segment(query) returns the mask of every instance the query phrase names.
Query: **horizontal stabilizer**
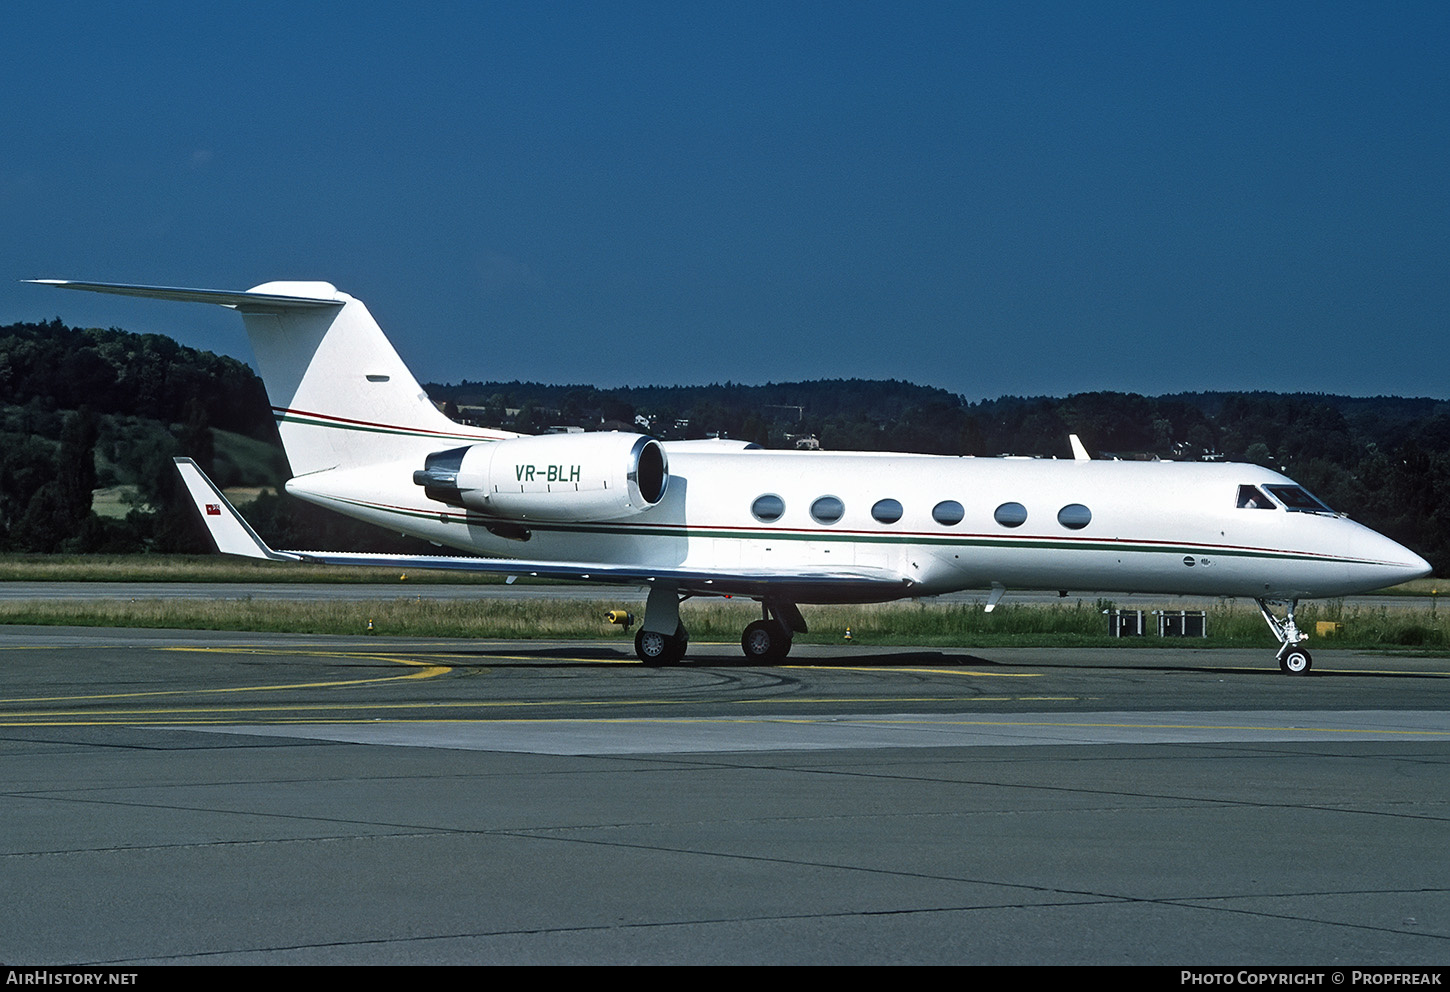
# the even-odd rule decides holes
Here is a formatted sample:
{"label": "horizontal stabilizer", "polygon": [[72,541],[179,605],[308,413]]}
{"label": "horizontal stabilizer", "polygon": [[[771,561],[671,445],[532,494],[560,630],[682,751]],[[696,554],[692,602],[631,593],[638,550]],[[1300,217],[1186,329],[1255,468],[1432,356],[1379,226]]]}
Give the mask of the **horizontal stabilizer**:
{"label": "horizontal stabilizer", "polygon": [[203,303],[227,307],[241,314],[293,474],[301,476],[324,470],[405,461],[421,463],[430,452],[462,443],[496,440],[513,435],[458,425],[445,416],[431,401],[362,302],[324,281],[270,281],[243,291],[235,291],[43,279],[28,282],[51,287],[171,301]]}
{"label": "horizontal stabilizer", "polygon": [[[320,307],[341,307],[347,301],[333,298],[295,296],[263,293],[83,282],[64,280],[25,280],[31,283],[62,288],[118,295],[221,305],[247,312],[275,312],[292,309],[310,309]],[[307,285],[334,290],[328,283],[312,283]]]}

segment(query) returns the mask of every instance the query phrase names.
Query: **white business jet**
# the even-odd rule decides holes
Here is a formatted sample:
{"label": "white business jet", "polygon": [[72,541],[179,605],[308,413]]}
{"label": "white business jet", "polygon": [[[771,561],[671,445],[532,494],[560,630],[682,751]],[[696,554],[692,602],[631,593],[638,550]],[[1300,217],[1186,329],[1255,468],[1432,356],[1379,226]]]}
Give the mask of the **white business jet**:
{"label": "white business jet", "polygon": [[666,442],[630,432],[527,436],[454,424],[433,405],[361,302],[322,282],[271,282],[244,293],[35,279],[62,288],[227,306],[242,314],[293,474],[285,489],[302,499],[376,525],[469,553],[455,558],[271,550],[189,458],[175,460],[220,552],[281,561],[453,569],[645,586],[650,590],[635,650],[645,664],[675,664],[688,648],[678,603],[694,596],[745,595],[761,603],[762,616],[745,629],[741,644],[749,659],[781,660],[806,624],[798,604],[882,602],[968,589],[987,590],[990,611],[1010,588],[1250,597],[1281,644],[1277,657],[1283,672],[1302,674],[1313,664],[1294,619],[1297,600],[1361,593],[1430,574],[1429,563],[1406,548],[1337,513],[1284,475],[1250,464],[1093,461],[1074,436],[1074,460],[950,457],[884,453],[767,451],[742,441]]}

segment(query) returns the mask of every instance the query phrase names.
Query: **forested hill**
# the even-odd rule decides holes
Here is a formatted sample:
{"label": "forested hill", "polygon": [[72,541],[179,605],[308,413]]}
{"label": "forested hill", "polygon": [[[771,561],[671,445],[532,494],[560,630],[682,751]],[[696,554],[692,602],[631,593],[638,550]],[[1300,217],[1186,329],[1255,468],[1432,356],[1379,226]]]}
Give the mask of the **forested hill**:
{"label": "forested hill", "polygon": [[[639,417],[660,437],[730,436],[776,447],[792,446],[802,436],[815,436],[826,450],[901,450],[948,454],[1068,455],[1067,434],[1076,432],[1096,451],[1175,458],[1222,457],[1270,462],[1314,456],[1345,457],[1356,444],[1392,448],[1411,440],[1431,451],[1450,451],[1450,401],[1432,398],[1372,397],[1256,392],[1198,392],[1149,397],[1126,393],[1080,393],[1065,398],[1008,396],[975,402],[945,390],[894,380],[850,379],[744,385],[731,382],[692,386],[602,388],[513,381],[425,385],[428,394],[464,419],[531,432],[562,426],[597,427],[599,423],[634,424]],[[1259,443],[1270,449],[1267,458],[1255,447]]]}
{"label": "forested hill", "polygon": [[[218,431],[233,439],[232,451],[250,446],[265,453],[276,446],[276,435],[263,385],[248,366],[234,359],[185,347],[167,336],[110,330],[69,328],[58,321],[0,326],[0,550],[44,552],[69,551],[209,550],[209,543],[181,503],[170,458],[183,452],[212,467]],[[97,490],[127,498],[102,517],[93,510]],[[263,454],[253,465],[277,462]]]}
{"label": "forested hill", "polygon": [[[1284,471],[1345,512],[1426,555],[1443,575],[1450,567],[1450,524],[1441,521],[1450,498],[1450,403],[1440,399],[1210,392],[1155,397],[1101,392],[1058,398],[1012,396],[974,403],[947,391],[893,380],[828,380],[806,382],[599,389],[585,385],[466,382],[425,387],[452,416],[529,433],[559,427],[642,429],[667,438],[721,434],[777,447],[914,451],[945,454],[1069,456],[1068,433],[1077,433],[1097,456],[1248,460]],[[188,348],[165,336],[67,327],[59,322],[0,326],[0,550],[206,550],[207,543],[179,502],[169,458],[179,453],[198,458],[224,486],[277,487],[286,475],[263,387],[248,366],[234,359]],[[390,546],[386,535],[276,495],[263,496],[249,512],[264,536],[282,546],[330,544],[356,550]],[[90,494],[123,491],[132,509],[97,519]]]}
{"label": "forested hill", "polygon": [[424,387],[435,400],[486,408],[494,398],[510,400],[509,406],[526,404],[557,410],[617,409],[624,408],[653,411],[683,411],[713,407],[747,412],[775,407],[807,406],[816,417],[861,416],[876,420],[895,420],[908,407],[940,404],[959,405],[961,398],[945,390],[897,380],[836,379],[750,385],[729,382],[686,386],[650,386],[601,389],[584,384],[554,385],[531,382],[476,382],[465,380],[457,384],[428,384]]}
{"label": "forested hill", "polygon": [[0,404],[21,406],[35,402],[44,408],[74,410],[87,405],[94,413],[146,417],[169,423],[202,416],[213,426],[259,438],[273,436],[271,413],[262,384],[246,363],[187,347],[162,334],[136,334],[116,329],[77,329],[66,327],[58,319],[47,323],[0,326]]}

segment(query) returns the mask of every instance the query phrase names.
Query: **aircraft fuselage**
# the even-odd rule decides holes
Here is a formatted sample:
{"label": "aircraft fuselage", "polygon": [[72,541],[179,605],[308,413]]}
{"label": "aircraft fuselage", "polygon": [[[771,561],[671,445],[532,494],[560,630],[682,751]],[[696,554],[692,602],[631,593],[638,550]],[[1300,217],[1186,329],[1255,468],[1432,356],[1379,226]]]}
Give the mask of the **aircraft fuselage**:
{"label": "aircraft fuselage", "polygon": [[[1262,507],[1238,506],[1241,487],[1295,487],[1287,477],[1257,466],[1232,463],[1125,462],[746,450],[705,451],[667,444],[670,481],[659,504],[621,520],[513,520],[529,539],[505,538],[488,529],[499,522],[474,510],[430,501],[412,480],[416,462],[370,467],[365,473],[325,472],[292,480],[287,489],[300,497],[359,519],[470,553],[547,560],[633,561],[646,566],[726,571],[756,568],[837,568],[867,566],[897,573],[909,581],[900,596],[921,596],[1000,585],[1006,588],[1238,596],[1279,600],[1338,596],[1367,591],[1425,574],[1428,565],[1404,547],[1336,513],[1292,510],[1276,500]],[[761,497],[775,497],[765,515],[753,511]],[[829,601],[829,593],[799,598],[803,602]]]}

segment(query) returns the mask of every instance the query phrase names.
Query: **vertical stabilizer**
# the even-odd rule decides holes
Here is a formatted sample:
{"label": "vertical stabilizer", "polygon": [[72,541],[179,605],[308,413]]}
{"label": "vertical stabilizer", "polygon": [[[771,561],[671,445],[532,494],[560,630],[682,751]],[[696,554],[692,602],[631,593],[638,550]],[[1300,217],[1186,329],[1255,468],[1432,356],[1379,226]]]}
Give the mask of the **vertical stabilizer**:
{"label": "vertical stabilizer", "polygon": [[325,283],[273,283],[256,286],[249,294],[333,299],[337,305],[324,307],[237,306],[243,318],[294,475],[421,457],[440,447],[490,436],[453,423],[434,406],[362,302]]}
{"label": "vertical stabilizer", "polygon": [[512,436],[506,432],[480,430],[453,423],[434,406],[362,302],[324,282],[270,282],[242,292],[48,280],[32,281],[62,288],[226,306],[238,311],[243,317],[294,476],[389,462],[421,459],[440,448]]}

